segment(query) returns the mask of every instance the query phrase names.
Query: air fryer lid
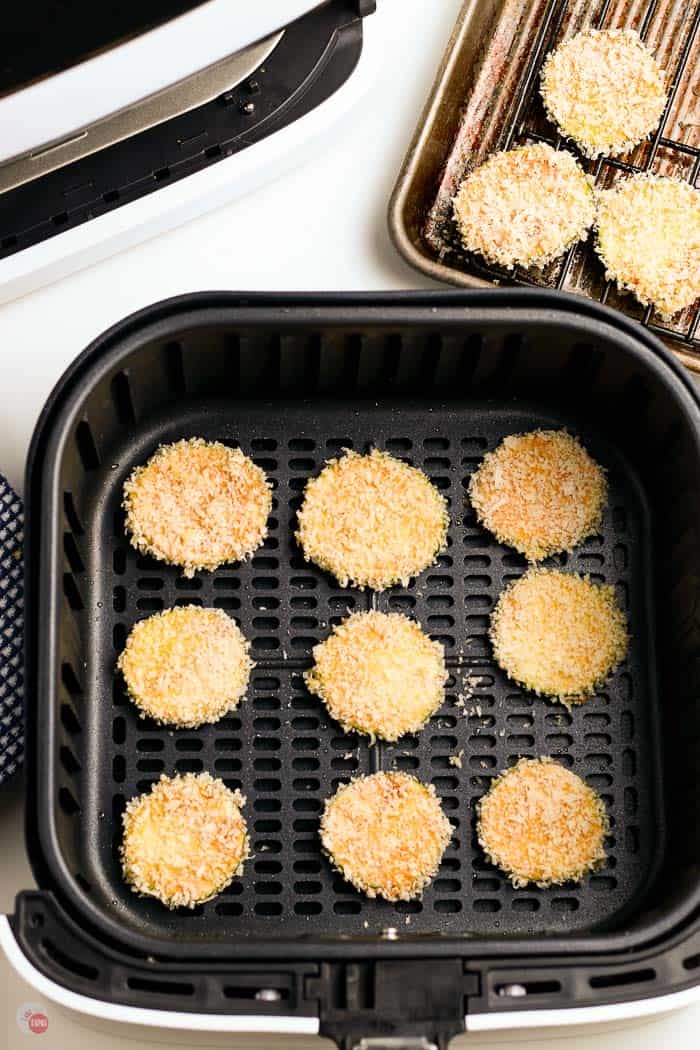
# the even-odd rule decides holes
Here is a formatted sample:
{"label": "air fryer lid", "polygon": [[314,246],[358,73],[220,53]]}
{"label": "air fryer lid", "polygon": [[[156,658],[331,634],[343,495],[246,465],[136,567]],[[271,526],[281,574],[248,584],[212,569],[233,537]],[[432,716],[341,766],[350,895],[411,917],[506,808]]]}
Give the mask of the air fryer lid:
{"label": "air fryer lid", "polygon": [[231,51],[237,51],[288,25],[310,11],[325,4],[328,0],[267,0],[260,4],[233,4],[231,11],[231,37],[229,42]]}
{"label": "air fryer lid", "polygon": [[[60,17],[56,17],[56,0],[34,0],[32,4],[15,7],[5,28],[6,53],[0,72],[0,97],[22,89],[46,77],[52,76],[153,30],[197,8],[205,15],[211,5],[200,0],[153,0],[147,5],[112,5],[97,17],[91,0],[74,0],[69,4],[61,4]],[[231,5],[229,29],[225,46],[236,51],[287,25],[298,16],[319,5],[319,1],[291,3],[265,3],[254,9],[247,5]],[[262,32],[258,28],[261,24],[266,27]]]}
{"label": "air fryer lid", "polygon": [[[26,154],[41,153],[49,144],[58,146],[107,116],[119,112],[268,37],[324,3],[317,0],[267,0],[259,4],[233,3],[228,0],[209,0],[201,5],[173,5],[173,15],[145,32],[139,32],[123,41],[115,24],[112,43],[95,44],[95,53],[74,57],[68,68],[60,52],[54,56],[51,52],[34,71],[34,80],[4,94],[0,93],[0,164]],[[60,32],[50,46],[60,49]]]}

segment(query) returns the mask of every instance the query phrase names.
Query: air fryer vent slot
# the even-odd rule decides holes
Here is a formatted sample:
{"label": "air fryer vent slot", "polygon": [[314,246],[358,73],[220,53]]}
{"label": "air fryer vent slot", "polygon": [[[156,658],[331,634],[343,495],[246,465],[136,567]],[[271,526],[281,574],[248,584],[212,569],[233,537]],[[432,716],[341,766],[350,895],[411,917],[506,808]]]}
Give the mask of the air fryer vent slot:
{"label": "air fryer vent slot", "polygon": [[46,937],[41,941],[43,949],[50,959],[64,971],[88,981],[96,981],[99,976],[99,970],[95,967],[86,963],[63,950],[50,939]]}
{"label": "air fryer vent slot", "polygon": [[153,978],[154,979],[147,978],[129,977],[127,980],[127,986],[133,990],[172,996],[191,996],[195,993],[195,988],[193,984],[186,982],[181,982],[169,981]]}
{"label": "air fryer vent slot", "polygon": [[597,989],[601,988],[622,987],[652,981],[656,978],[656,972],[650,968],[636,970],[620,973],[595,975],[590,978],[590,984],[592,988]]}

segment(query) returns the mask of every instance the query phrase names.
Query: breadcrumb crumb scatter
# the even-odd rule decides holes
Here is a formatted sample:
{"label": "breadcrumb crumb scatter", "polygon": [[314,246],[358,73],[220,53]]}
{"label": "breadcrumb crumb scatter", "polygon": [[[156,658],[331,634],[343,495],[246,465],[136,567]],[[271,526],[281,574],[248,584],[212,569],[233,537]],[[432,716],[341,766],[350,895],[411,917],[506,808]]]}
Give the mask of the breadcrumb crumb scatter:
{"label": "breadcrumb crumb scatter", "polygon": [[681,310],[693,304],[700,295],[700,191],[681,180],[644,173],[620,180],[610,189],[600,193],[597,221],[596,249],[606,269],[606,278],[617,282],[620,287],[633,293],[643,305],[653,305],[664,319],[669,320]]}
{"label": "breadcrumb crumb scatter", "polygon": [[123,674],[129,695],[142,712],[162,723],[185,728],[195,728],[205,723],[215,722],[235,708],[246,690],[253,664],[249,656],[249,644],[234,621],[223,610],[184,605],[158,613],[134,625],[118,661],[118,668]]}
{"label": "breadcrumb crumb scatter", "polygon": [[382,590],[400,582],[404,585],[434,562],[446,545],[449,521],[446,501],[423,472],[380,450],[374,449],[366,456],[349,450],[342,458],[330,460],[319,475],[307,483],[303,504],[299,512],[297,538],[306,558],[333,574],[344,588],[350,585]]}
{"label": "breadcrumb crumb scatter", "polygon": [[391,901],[408,900],[417,897],[436,874],[444,852],[452,836],[452,827],[443,811],[433,788],[406,774],[380,772],[354,781],[339,788],[335,796],[327,801],[321,822],[322,844],[334,865],[348,881],[371,898],[379,896]]}
{"label": "breadcrumb crumb scatter", "polygon": [[547,144],[538,143],[495,154],[465,178],[454,199],[454,216],[466,250],[480,254],[487,262],[511,269],[518,265],[528,268],[541,268],[563,254],[571,244],[587,235],[595,216],[595,200],[592,182],[569,152],[555,150]]}
{"label": "breadcrumb crumb scatter", "polygon": [[418,624],[401,614],[371,611],[353,614],[340,624],[326,640],[313,648],[314,667],[303,674],[308,688],[324,701],[331,715],[348,731],[354,730],[393,742],[404,734],[418,731],[442,704],[447,677],[442,646],[425,635]]}
{"label": "breadcrumb crumb scatter", "polygon": [[581,778],[549,757],[534,759],[522,759],[493,782],[491,788],[478,804],[477,836],[480,843],[490,861],[504,871],[517,889],[532,883],[544,888],[569,881],[580,882],[586,874],[602,866],[606,859],[604,840],[609,831],[609,820],[603,801]]}
{"label": "breadcrumb crumb scatter", "polygon": [[245,800],[238,791],[231,791],[222,782],[206,773],[188,774],[171,778],[163,775],[150,791],[130,800],[123,816],[123,836],[121,855],[124,878],[136,893],[155,897],[169,908],[193,907],[210,899],[223,890],[240,871],[249,853],[246,823],[241,813]]}
{"label": "breadcrumb crumb scatter", "polygon": [[629,29],[598,30],[590,28],[565,41],[548,56],[542,70],[541,93],[548,115],[564,135],[574,140],[586,156],[593,158],[605,154],[614,156],[629,151],[657,128],[666,103],[665,75],[649,49],[636,32]]}
{"label": "breadcrumb crumb scatter", "polygon": [[266,523],[271,509],[271,489],[264,472],[239,449],[193,437],[160,447],[147,463],[135,469],[125,484],[123,505],[126,512],[126,527],[135,548],[162,561],[182,566],[185,576],[192,576],[198,570],[214,570],[221,564],[243,560],[248,557],[261,545],[267,533]]}
{"label": "breadcrumb crumb scatter", "polygon": [[607,485],[604,471],[592,458],[577,439],[565,431],[537,431],[507,436],[494,451],[486,455],[481,465],[469,481],[469,497],[479,520],[502,543],[510,545],[534,562],[558,552],[569,551],[599,528],[607,496]]}
{"label": "breadcrumb crumb scatter", "polygon": [[558,699],[568,705],[584,702],[625,658],[629,641],[626,616],[618,606],[613,586],[594,583],[587,577],[551,570],[531,570],[504,590],[491,617],[490,634],[496,660],[512,679],[535,692]]}

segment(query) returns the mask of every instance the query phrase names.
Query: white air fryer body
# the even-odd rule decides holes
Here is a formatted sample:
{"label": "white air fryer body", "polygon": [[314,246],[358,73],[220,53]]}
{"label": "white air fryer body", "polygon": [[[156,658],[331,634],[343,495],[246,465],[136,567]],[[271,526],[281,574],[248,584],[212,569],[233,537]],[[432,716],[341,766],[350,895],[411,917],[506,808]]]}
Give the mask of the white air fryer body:
{"label": "white air fryer body", "polygon": [[48,144],[68,138],[82,128],[173,84],[269,35],[317,6],[319,0],[269,0],[256,4],[233,3],[229,0],[209,0],[191,11],[57,74],[48,77],[0,99],[0,163],[14,157],[39,150]]}
{"label": "white air fryer body", "polygon": [[[193,1035],[206,1033],[206,1044],[212,1046],[231,1046],[231,1034],[264,1036],[290,1048],[305,1038],[305,1044],[320,1031],[317,1018],[202,1014],[144,1009],[105,1002],[72,992],[44,976],[29,962],[16,941],[7,917],[0,915],[0,947],[19,976],[38,993],[76,1021],[105,1032],[127,1034],[131,1038],[167,1040],[170,1045],[192,1046]],[[458,1037],[453,1046],[473,1033],[478,1033],[481,1044],[493,1041],[499,1043],[551,1038],[557,1028],[566,1029],[567,1038],[574,1040],[578,1037],[638,1024],[645,1019],[657,1019],[676,1010],[700,1002],[700,985],[680,992],[629,1002],[571,1009],[526,1011],[516,1013],[471,1014],[465,1017],[466,1036]]]}
{"label": "white air fryer body", "polygon": [[[331,135],[356,113],[361,116],[361,105],[380,74],[390,42],[391,13],[381,3],[376,12],[364,20],[362,54],[352,74],[332,95],[309,112],[252,145],[197,172],[37,243],[0,260],[0,306],[232,201],[273,180],[328,146]],[[194,11],[115,49],[0,101],[0,162],[23,148],[34,148],[83,124],[90,117],[85,106],[91,105],[103,115],[158,88],[152,70],[160,69],[159,81],[182,78],[228,54],[238,52],[320,5],[317,0],[265,0],[263,4],[243,5],[226,0],[210,0]],[[40,90],[55,93],[65,85],[71,100],[64,115],[55,100],[47,109],[41,104]],[[173,56],[164,75],[160,58],[173,48]],[[42,125],[28,115],[42,112]],[[199,42],[196,51],[188,46],[195,37]]]}
{"label": "white air fryer body", "polygon": [[[0,261],[0,304],[168,229],[239,196],[274,178],[327,144],[330,134],[356,111],[374,83],[390,49],[390,20],[380,1],[378,12],[366,21],[363,51],[357,68],[346,83],[317,108],[261,142],[202,171]],[[252,5],[223,0],[212,0],[159,28],[0,101],[0,162],[73,134],[80,127],[128,105],[264,37],[318,5],[316,0],[268,0]],[[0,917],[0,946],[19,977],[46,1001],[86,1026],[140,1039],[191,1047],[196,1033],[206,1036],[206,1045],[230,1047],[233,1035],[257,1034],[288,1048],[318,1035],[319,1023],[316,1018],[218,1015],[143,1009],[110,1003],[72,992],[44,976],[24,955],[6,917]],[[465,1019],[467,1034],[479,1032],[479,1041],[503,1043],[550,1037],[554,1028],[565,1027],[570,1038],[658,1017],[700,1000],[700,986],[682,992],[628,1002],[582,1008],[468,1015]]]}

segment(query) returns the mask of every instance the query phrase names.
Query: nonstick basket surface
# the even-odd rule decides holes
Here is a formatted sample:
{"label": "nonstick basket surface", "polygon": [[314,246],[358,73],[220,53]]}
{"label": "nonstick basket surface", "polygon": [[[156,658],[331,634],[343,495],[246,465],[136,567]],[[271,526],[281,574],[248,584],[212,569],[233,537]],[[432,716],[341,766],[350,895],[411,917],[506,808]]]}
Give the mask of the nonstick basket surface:
{"label": "nonstick basket surface", "polygon": [[[92,921],[105,919],[138,943],[211,945],[395,937],[424,943],[427,936],[493,939],[616,935],[644,913],[644,901],[666,857],[665,825],[669,802],[661,774],[654,563],[656,538],[652,484],[616,437],[621,418],[638,427],[642,366],[626,380],[612,417],[595,386],[630,363],[621,349],[615,362],[600,332],[568,330],[542,314],[530,333],[492,315],[490,331],[467,315],[409,326],[400,314],[369,323],[296,322],[292,316],[239,321],[233,307],[222,316],[171,318],[167,330],[128,331],[74,388],[44,458],[44,481],[54,484],[48,518],[59,517],[64,566],[48,623],[59,671],[53,710],[55,745],[38,729],[47,766],[38,773],[42,849],[50,869]],[[485,453],[508,434],[538,427],[565,427],[577,434],[609,473],[610,499],[600,534],[552,563],[612,584],[630,619],[632,642],[628,660],[593,699],[571,711],[515,687],[494,663],[487,635],[489,613],[504,585],[525,571],[525,561],[478,526],[466,498],[467,481]],[[424,469],[450,502],[451,525],[447,553],[408,587],[376,594],[340,586],[302,557],[292,534],[305,483],[345,447],[363,451],[376,445]],[[196,435],[242,447],[267,472],[275,491],[268,539],[251,561],[185,579],[178,570],[137,554],[126,538],[120,501],[124,479],[162,443]],[[231,887],[203,907],[169,912],[153,899],[136,897],[121,880],[118,853],[124,804],[163,774],[204,769],[244,792],[253,855]],[[388,746],[342,731],[302,682],[313,648],[348,612],[370,607],[405,612],[444,645],[450,676],[444,705],[423,732]],[[585,778],[605,799],[612,821],[608,865],[578,886],[515,889],[484,858],[475,839],[475,804],[497,774],[522,756],[550,755]],[[434,785],[455,830],[439,873],[420,901],[394,904],[364,898],[334,872],[321,851],[317,825],[324,801],[348,778],[378,770],[403,769]],[[138,716],[114,667],[133,622],[164,608],[192,603],[226,609],[251,641],[256,666],[247,696],[228,718],[197,730],[170,730]],[[539,344],[543,369],[560,364],[558,394],[539,380],[533,350]]]}
{"label": "nonstick basket surface", "polygon": [[[516,932],[588,927],[610,918],[639,896],[660,845],[654,817],[658,787],[649,720],[655,700],[649,666],[652,655],[648,627],[652,613],[646,581],[650,554],[647,512],[636,480],[612,448],[586,435],[586,443],[611,472],[611,506],[601,533],[569,558],[567,567],[614,584],[630,616],[634,640],[629,660],[595,699],[571,712],[516,688],[493,663],[487,638],[488,616],[504,584],[525,571],[525,561],[480,529],[465,502],[465,482],[485,451],[509,433],[572,422],[537,408],[515,410],[506,404],[449,408],[435,400],[412,410],[403,405],[355,402],[320,412],[308,403],[249,404],[208,400],[195,409],[171,412],[128,435],[128,445],[114,448],[88,533],[107,563],[85,599],[100,610],[95,642],[96,695],[112,701],[99,703],[90,737],[91,764],[104,771],[86,822],[98,832],[90,836],[85,872],[135,925],[156,923],[221,937],[262,936],[274,926],[288,935],[355,933],[401,925],[413,932]],[[305,481],[343,448],[366,449],[375,444],[425,469],[450,501],[452,520],[448,552],[409,587],[378,594],[338,588],[329,576],[304,561],[293,538],[294,516]],[[274,485],[275,504],[269,538],[249,564],[188,578],[129,549],[119,508],[123,478],[161,443],[195,435],[239,445],[265,469]],[[124,800],[147,789],[161,773],[209,770],[245,793],[254,854],[243,875],[216,900],[171,919],[156,901],[137,898],[122,881],[117,865]],[[444,705],[422,733],[400,739],[395,745],[369,745],[367,736],[345,733],[305,689],[300,672],[311,664],[311,649],[347,612],[371,607],[414,616],[445,648],[453,680]],[[516,891],[485,859],[474,839],[474,804],[495,774],[521,756],[554,755],[603,794],[615,823],[608,867],[576,887]],[[435,785],[456,832],[438,875],[420,902],[391,904],[358,894],[322,857],[317,823],[323,803],[345,779],[379,769],[403,769]],[[192,602],[226,609],[251,641],[256,668],[250,694],[233,715],[212,726],[171,732],[137,716],[112,669],[133,622],[154,611]]]}

